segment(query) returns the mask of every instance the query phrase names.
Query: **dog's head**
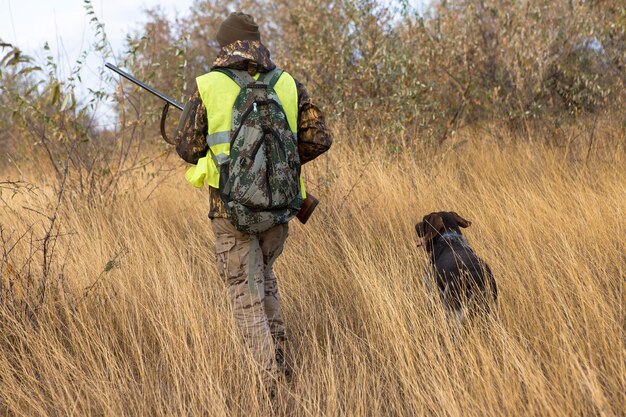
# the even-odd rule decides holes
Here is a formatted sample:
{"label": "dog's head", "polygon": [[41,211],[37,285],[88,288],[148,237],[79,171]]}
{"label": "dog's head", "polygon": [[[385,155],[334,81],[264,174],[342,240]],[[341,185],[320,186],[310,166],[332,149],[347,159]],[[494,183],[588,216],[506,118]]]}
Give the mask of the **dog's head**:
{"label": "dog's head", "polygon": [[455,212],[433,212],[423,217],[422,221],[416,224],[415,228],[418,238],[418,246],[425,246],[437,236],[446,232],[455,232],[461,235],[460,227],[465,228],[471,225],[471,222],[462,217]]}

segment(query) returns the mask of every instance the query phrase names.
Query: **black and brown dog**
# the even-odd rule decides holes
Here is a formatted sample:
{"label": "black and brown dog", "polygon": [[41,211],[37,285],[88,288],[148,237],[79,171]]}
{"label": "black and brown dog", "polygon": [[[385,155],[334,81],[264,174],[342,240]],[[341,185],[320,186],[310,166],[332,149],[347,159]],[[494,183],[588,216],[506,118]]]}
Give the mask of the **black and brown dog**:
{"label": "black and brown dog", "polygon": [[422,221],[414,226],[418,237],[418,246],[423,246],[429,255],[433,270],[433,277],[435,281],[446,310],[456,316],[457,320],[463,323],[468,314],[474,314],[480,312],[489,312],[496,302],[497,298],[497,288],[495,280],[488,264],[478,257],[462,234],[460,228],[470,227],[471,222],[454,212],[433,212],[423,217]]}

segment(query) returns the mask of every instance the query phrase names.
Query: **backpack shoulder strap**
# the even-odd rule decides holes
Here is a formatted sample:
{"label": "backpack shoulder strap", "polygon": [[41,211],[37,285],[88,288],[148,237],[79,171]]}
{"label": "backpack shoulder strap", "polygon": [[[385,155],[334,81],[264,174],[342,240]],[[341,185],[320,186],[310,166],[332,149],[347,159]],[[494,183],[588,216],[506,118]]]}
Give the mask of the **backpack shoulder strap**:
{"label": "backpack shoulder strap", "polygon": [[265,83],[268,85],[272,88],[274,88],[279,79],[283,72],[284,71],[278,68],[274,68],[274,69],[266,73],[261,73],[258,80],[256,81]]}
{"label": "backpack shoulder strap", "polygon": [[234,81],[241,89],[251,83],[261,83],[266,84],[273,88],[275,86],[283,72],[283,70],[277,68],[265,73],[261,73],[258,79],[256,80],[246,71],[238,70],[234,70],[226,68],[219,68],[212,70],[215,71],[220,72],[226,75]]}
{"label": "backpack shoulder strap", "polygon": [[218,68],[213,70],[214,71],[222,73],[226,75],[234,81],[239,87],[243,89],[245,87],[249,84],[255,82],[254,78],[249,75],[247,71],[242,71],[225,68]]}

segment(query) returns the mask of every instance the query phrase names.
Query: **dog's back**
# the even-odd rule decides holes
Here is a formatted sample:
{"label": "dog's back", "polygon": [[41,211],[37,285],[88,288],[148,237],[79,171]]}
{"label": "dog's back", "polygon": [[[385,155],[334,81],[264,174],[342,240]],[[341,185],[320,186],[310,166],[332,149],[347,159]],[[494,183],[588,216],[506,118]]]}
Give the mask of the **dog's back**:
{"label": "dog's back", "polygon": [[468,227],[471,223],[453,212],[438,212],[425,216],[423,221],[416,226],[417,233],[430,256],[437,288],[447,309],[455,312],[462,322],[465,317],[465,310],[471,313],[482,311],[489,311],[497,299],[497,288],[495,279],[488,264],[478,257],[462,234],[459,227]]}
{"label": "dog's back", "polygon": [[478,257],[468,244],[463,236],[455,234],[445,234],[435,241],[431,259],[435,272],[435,278],[439,289],[448,307],[459,310],[463,304],[474,307],[474,304],[488,308],[491,303],[497,301],[497,289],[494,277],[488,264]]}

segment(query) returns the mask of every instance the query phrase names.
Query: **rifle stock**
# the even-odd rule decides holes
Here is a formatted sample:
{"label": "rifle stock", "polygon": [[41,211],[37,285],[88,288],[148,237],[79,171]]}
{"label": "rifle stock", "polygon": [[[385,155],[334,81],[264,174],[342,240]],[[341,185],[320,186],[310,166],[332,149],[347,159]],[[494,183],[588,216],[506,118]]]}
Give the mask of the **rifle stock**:
{"label": "rifle stock", "polygon": [[317,198],[307,192],[306,197],[302,204],[300,209],[296,216],[302,224],[306,224],[306,223],[315,209],[319,202]]}

